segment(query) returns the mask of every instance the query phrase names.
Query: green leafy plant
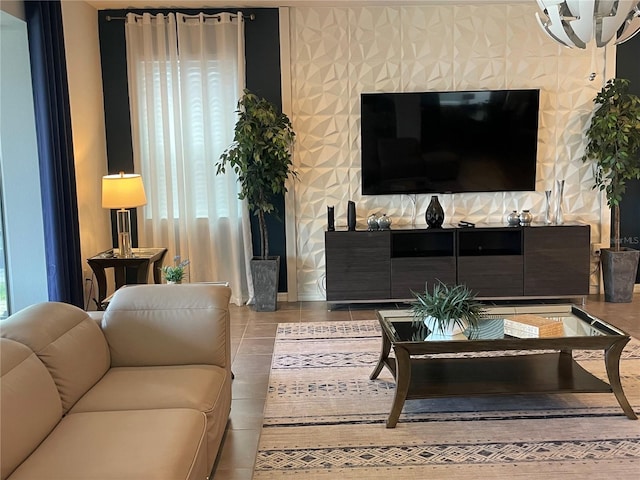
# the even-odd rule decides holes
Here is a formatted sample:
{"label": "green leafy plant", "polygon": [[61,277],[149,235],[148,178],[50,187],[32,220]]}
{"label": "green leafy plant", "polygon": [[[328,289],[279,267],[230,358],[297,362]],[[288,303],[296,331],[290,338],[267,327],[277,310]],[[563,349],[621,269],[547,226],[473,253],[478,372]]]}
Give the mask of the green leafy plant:
{"label": "green leafy plant", "polygon": [[440,282],[433,286],[433,291],[427,290],[423,293],[419,292],[412,292],[416,300],[412,305],[411,309],[415,321],[423,322],[428,316],[437,319],[437,327],[440,333],[444,333],[452,323],[462,329],[468,327],[476,327],[485,312],[482,304],[476,300],[475,294],[464,285],[458,285],[450,286]]}
{"label": "green leafy plant", "polygon": [[174,256],[174,266],[162,266],[162,272],[164,277],[167,282],[172,282],[177,283],[181,282],[184,277],[186,267],[190,264],[189,260],[180,261],[180,256]]}
{"label": "green leafy plant", "polygon": [[596,165],[594,189],[605,191],[608,206],[613,209],[614,239],[614,251],[620,251],[620,203],[626,190],[626,181],[633,179],[640,179],[640,99],[629,92],[629,79],[610,79],[593,100],[597,106],[586,134],[588,142],[582,161],[594,160]]}
{"label": "green leafy plant", "polygon": [[278,112],[272,103],[246,90],[239,101],[237,112],[239,117],[235,127],[234,142],[221,156],[217,166],[217,173],[224,173],[228,165],[234,169],[241,185],[240,199],[246,199],[250,210],[258,216],[261,245],[261,259],[267,259],[269,252],[269,243],[264,215],[272,212],[277,213],[276,208],[273,203],[273,196],[287,192],[285,182],[290,175],[296,177],[296,172],[292,170],[291,150],[295,137],[289,118],[285,114]]}

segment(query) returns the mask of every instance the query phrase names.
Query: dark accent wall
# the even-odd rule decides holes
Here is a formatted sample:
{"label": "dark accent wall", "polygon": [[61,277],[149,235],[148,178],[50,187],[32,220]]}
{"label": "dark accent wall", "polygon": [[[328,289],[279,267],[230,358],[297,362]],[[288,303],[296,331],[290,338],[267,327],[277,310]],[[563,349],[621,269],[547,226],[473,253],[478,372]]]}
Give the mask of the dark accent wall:
{"label": "dark accent wall", "polygon": [[[192,14],[201,12],[210,13],[225,11],[235,12],[240,11],[246,16],[254,13],[255,19],[245,23],[246,84],[249,90],[269,100],[281,108],[281,82],[278,9],[204,9],[192,10],[188,9],[170,10],[103,10],[98,12],[98,19],[103,83],[108,166],[109,173],[116,173],[120,171],[133,172],[133,158],[127,77],[124,20],[114,19],[108,21],[106,17],[123,17],[129,12],[141,13],[146,12],[154,13],[176,11]],[[285,231],[284,222],[284,197],[280,196],[274,200],[279,212],[279,216],[267,215],[267,225],[270,241],[270,253],[281,257],[279,288],[281,292],[287,292]],[[259,253],[259,237],[257,227],[257,217],[251,216],[254,255]],[[137,245],[137,231],[134,211],[132,215],[134,245]],[[114,246],[118,242],[114,235]]]}
{"label": "dark accent wall", "polygon": [[[640,249],[640,180],[634,180],[627,183],[627,190],[620,207],[621,215],[621,229],[622,245],[630,248]],[[631,82],[631,91],[640,97],[640,34],[638,34],[630,40],[618,46],[617,51],[616,77],[621,78],[628,78]],[[640,283],[640,267],[636,279],[636,283]]]}

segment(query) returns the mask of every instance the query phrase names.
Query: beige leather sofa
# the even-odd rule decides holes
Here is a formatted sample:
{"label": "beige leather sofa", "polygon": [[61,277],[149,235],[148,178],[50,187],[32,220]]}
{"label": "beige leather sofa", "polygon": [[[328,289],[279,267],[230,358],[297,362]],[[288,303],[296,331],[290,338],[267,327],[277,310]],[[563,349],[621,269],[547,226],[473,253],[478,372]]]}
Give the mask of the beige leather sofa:
{"label": "beige leather sofa", "polygon": [[0,430],[1,479],[163,480],[206,479],[212,470],[230,412],[231,389],[229,318],[229,287],[201,284],[182,285],[142,285],[126,287],[116,292],[102,319],[97,321],[82,310],[66,304],[49,302],[32,306],[0,322]]}

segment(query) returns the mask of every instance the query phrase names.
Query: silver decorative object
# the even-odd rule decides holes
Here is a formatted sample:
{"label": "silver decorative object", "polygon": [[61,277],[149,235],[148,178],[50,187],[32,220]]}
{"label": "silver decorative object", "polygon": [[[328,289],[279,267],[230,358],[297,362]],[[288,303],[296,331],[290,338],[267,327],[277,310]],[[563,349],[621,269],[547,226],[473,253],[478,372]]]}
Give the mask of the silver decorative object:
{"label": "silver decorative object", "polygon": [[380,230],[387,230],[389,229],[392,222],[391,218],[386,215],[387,214],[383,214],[377,219],[377,223]]}
{"label": "silver decorative object", "polygon": [[565,180],[557,180],[557,191],[555,223],[561,226],[564,222],[563,207],[563,192]]}
{"label": "silver decorative object", "polygon": [[507,215],[507,222],[509,226],[517,226],[520,224],[519,213],[515,210],[512,211],[512,212]]}
{"label": "silver decorative object", "polygon": [[553,221],[551,211],[551,198],[552,190],[545,190],[545,198],[546,196],[545,205],[545,212],[544,223],[548,225],[553,223]]}
{"label": "silver decorative object", "polygon": [[533,216],[530,212],[529,210],[524,210],[520,213],[519,217],[519,221],[521,226],[529,226],[533,220]]}
{"label": "silver decorative object", "polygon": [[376,214],[373,214],[368,217],[367,222],[368,230],[370,231],[379,230],[378,219],[376,215]]}

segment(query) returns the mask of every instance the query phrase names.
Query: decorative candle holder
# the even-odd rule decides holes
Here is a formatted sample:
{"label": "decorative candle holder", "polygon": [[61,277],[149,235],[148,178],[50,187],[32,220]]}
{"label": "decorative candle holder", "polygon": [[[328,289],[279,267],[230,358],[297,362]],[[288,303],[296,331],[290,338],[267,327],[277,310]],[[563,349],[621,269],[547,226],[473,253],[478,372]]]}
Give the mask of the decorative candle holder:
{"label": "decorative candle holder", "polygon": [[557,225],[561,225],[564,223],[563,208],[563,192],[565,180],[557,180],[557,198],[555,222]]}
{"label": "decorative candle holder", "polygon": [[552,190],[545,190],[546,203],[545,206],[545,212],[544,223],[548,225],[553,223],[553,221],[551,211],[551,198]]}

